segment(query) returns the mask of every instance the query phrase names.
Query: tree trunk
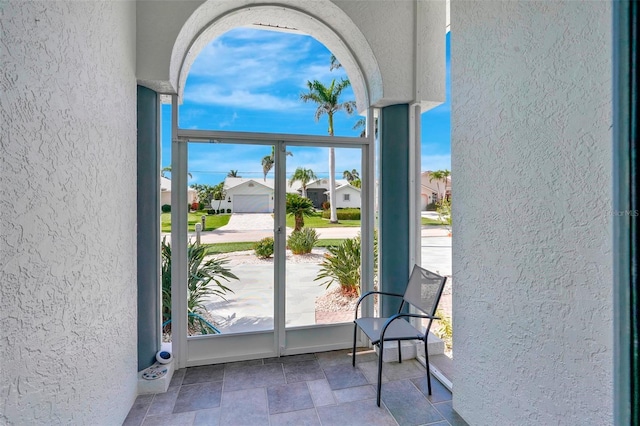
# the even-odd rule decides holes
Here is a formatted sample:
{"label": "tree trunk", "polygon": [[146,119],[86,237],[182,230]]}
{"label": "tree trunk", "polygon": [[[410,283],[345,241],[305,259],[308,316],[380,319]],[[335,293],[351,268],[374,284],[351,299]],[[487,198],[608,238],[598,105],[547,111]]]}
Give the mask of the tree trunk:
{"label": "tree trunk", "polygon": [[295,224],[294,231],[300,231],[304,226],[304,219],[302,215],[301,214],[299,215],[297,214],[294,216],[295,220]]}

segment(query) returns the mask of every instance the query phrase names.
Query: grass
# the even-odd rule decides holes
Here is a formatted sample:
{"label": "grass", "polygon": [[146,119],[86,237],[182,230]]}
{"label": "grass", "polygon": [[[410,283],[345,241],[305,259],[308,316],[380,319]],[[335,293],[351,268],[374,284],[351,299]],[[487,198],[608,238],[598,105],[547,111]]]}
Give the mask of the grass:
{"label": "grass", "polygon": [[[360,227],[360,220],[341,220],[335,224],[330,223],[328,219],[323,219],[320,212],[316,212],[313,216],[304,218],[304,227],[317,228],[342,227]],[[293,228],[295,225],[293,216],[287,215],[286,222],[287,227]]]}
{"label": "grass", "polygon": [[206,254],[208,255],[229,253],[233,252],[240,251],[252,250],[255,242],[228,242],[226,243],[220,243],[202,244],[206,249]]}
{"label": "grass", "polygon": [[[229,253],[239,251],[253,250],[254,242],[228,242],[226,243],[222,243],[202,244],[206,249],[206,255],[213,255]],[[318,241],[315,247],[326,247],[339,245],[345,239],[323,239]]]}
{"label": "grass", "polygon": [[422,217],[421,220],[422,225],[436,225],[440,226],[445,224],[444,223],[437,219],[433,219],[425,217]]}
{"label": "grass", "polygon": [[[196,211],[198,212],[188,214],[188,232],[195,232],[195,223],[201,223],[201,217],[206,215],[205,224],[205,230],[208,231],[214,230],[229,223],[231,215],[227,214],[215,215],[207,215],[205,211]],[[161,213],[161,232],[171,232],[171,213]]]}

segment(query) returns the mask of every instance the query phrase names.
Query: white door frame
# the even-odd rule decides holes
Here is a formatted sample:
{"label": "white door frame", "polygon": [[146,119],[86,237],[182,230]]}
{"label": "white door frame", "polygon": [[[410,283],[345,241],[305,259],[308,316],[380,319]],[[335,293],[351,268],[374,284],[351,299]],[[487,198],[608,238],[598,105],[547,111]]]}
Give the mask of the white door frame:
{"label": "white door frame", "polygon": [[[172,203],[172,234],[172,294],[186,295],[187,259],[187,159],[189,143],[225,143],[275,146],[275,180],[274,215],[276,219],[274,233],[274,249],[276,253],[284,253],[286,245],[285,203],[286,195],[286,146],[305,146],[358,148],[362,150],[362,213],[361,232],[362,254],[362,292],[373,290],[374,165],[374,140],[372,130],[366,138],[317,136],[303,135],[178,129],[177,98],[173,96],[172,163]],[[274,331],[223,335],[187,337],[187,310],[186,297],[172,297],[172,349],[178,368],[190,366],[343,348],[352,346],[353,324],[319,325],[285,328],[285,317],[286,265],[283,255],[275,257],[274,268]],[[373,305],[369,303],[363,307],[363,315],[373,313]],[[212,355],[211,341],[215,342],[216,353]],[[367,117],[373,123],[372,110]],[[335,339],[337,335],[342,336],[340,341]]]}

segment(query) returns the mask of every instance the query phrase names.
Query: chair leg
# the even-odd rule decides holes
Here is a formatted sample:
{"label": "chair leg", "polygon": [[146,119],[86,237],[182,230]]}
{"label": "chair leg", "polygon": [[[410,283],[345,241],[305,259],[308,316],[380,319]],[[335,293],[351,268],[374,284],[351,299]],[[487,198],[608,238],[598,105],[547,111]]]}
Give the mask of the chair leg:
{"label": "chair leg", "polygon": [[402,359],[401,346],[401,341],[399,340],[397,341],[398,349],[398,353],[399,363],[402,363]]}
{"label": "chair leg", "polygon": [[355,368],[356,354],[356,342],[358,325],[356,324],[354,324],[354,332],[353,347],[352,362],[352,366],[354,366]]}
{"label": "chair leg", "polygon": [[379,352],[378,371],[377,394],[377,406],[380,407],[381,395],[382,368],[383,362],[383,355],[384,347],[383,349],[384,341],[380,340],[379,344],[379,348],[380,354]]}
{"label": "chair leg", "polygon": [[428,335],[427,333],[427,338],[425,338],[425,363],[427,376],[428,394],[428,395],[432,395],[431,382],[429,364],[429,358],[427,340],[428,342]]}

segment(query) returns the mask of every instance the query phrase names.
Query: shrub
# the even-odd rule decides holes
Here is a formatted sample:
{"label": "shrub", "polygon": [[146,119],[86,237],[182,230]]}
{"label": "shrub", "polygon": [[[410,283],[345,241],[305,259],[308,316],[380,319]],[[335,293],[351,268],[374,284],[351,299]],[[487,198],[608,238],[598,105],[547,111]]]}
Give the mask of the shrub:
{"label": "shrub", "polygon": [[436,327],[433,333],[438,337],[443,340],[448,350],[452,350],[452,320],[450,316],[445,315],[441,309],[437,309],[435,316],[441,318],[440,320],[436,320]]}
{"label": "shrub", "polygon": [[171,205],[167,204],[165,204],[161,206],[161,211],[164,213],[169,213],[171,210]]}
{"label": "shrub", "polygon": [[437,209],[437,203],[435,202],[430,202],[426,207],[426,211],[436,211]]}
{"label": "shrub", "polygon": [[[357,237],[345,240],[337,246],[331,246],[327,248],[328,252],[320,266],[320,270],[314,281],[325,280],[321,285],[326,285],[327,289],[333,283],[337,281],[341,288],[343,294],[353,296],[357,296],[360,292],[361,268],[361,240],[359,235]],[[374,275],[376,274],[378,261],[378,239],[377,232],[374,232],[374,239],[373,243],[374,255]]]}
{"label": "shrub", "polygon": [[350,239],[346,239],[337,246],[327,248],[328,252],[320,266],[320,271],[314,280],[326,280],[320,285],[326,285],[327,288],[336,281],[341,287],[342,292],[346,295],[357,296],[360,290],[361,264],[361,247],[360,236]]}
{"label": "shrub", "polygon": [[451,206],[451,201],[448,199],[444,199],[438,203],[437,209],[438,217],[441,222],[446,225],[450,231],[452,223]]}
{"label": "shrub", "polygon": [[326,201],[321,204],[323,210],[329,210],[330,208],[330,202],[328,201]]}
{"label": "shrub", "polygon": [[266,237],[261,240],[254,245],[254,251],[256,256],[262,259],[268,258],[272,256],[274,252],[274,238],[270,237]]}
{"label": "shrub", "polygon": [[[234,291],[223,285],[223,280],[227,282],[238,279],[227,266],[228,259],[222,258],[210,258],[205,261],[206,251],[204,246],[189,242],[187,251],[189,276],[188,281],[188,314],[196,314],[205,310],[204,304],[209,297],[213,295],[220,297],[225,300],[225,293]],[[162,310],[163,324],[171,320],[171,245],[163,238],[161,248],[162,266],[161,270],[162,292]],[[207,334],[215,331],[205,324],[194,315],[188,315],[189,325],[193,328],[199,328],[202,334]]]}
{"label": "shrub", "polygon": [[[338,220],[361,220],[361,213],[360,209],[356,208],[340,208],[336,210]],[[330,210],[323,210],[322,215],[323,219],[330,219]]]}
{"label": "shrub", "polygon": [[198,205],[198,210],[205,210],[206,206],[205,203],[201,202],[199,202]]}
{"label": "shrub", "polygon": [[193,202],[190,207],[192,209],[190,210],[195,210],[197,211],[199,209],[200,203],[196,202]]}
{"label": "shrub", "polygon": [[229,214],[231,214],[232,210],[231,209],[227,209],[226,212]]}
{"label": "shrub", "polygon": [[216,211],[212,209],[207,209],[206,211],[208,215],[215,215],[216,213]]}
{"label": "shrub", "polygon": [[313,247],[318,242],[318,237],[315,229],[311,228],[305,228],[300,231],[295,231],[291,234],[287,240],[287,244],[289,249],[291,250],[293,254],[306,254],[311,252]]}

